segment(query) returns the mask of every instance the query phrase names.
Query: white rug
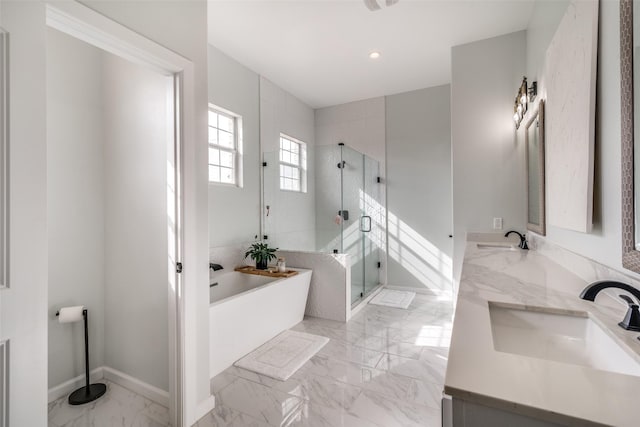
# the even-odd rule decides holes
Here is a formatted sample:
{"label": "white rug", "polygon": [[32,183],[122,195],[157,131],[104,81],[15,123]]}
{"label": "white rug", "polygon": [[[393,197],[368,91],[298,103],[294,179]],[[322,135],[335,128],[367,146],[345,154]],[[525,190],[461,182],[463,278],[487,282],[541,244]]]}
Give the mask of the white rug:
{"label": "white rug", "polygon": [[285,381],[290,377],[323,347],[330,340],[325,337],[301,332],[297,331],[287,330],[239,360],[234,365],[278,380]]}
{"label": "white rug", "polygon": [[384,289],[378,293],[375,297],[370,300],[369,304],[392,307],[396,308],[407,309],[411,303],[414,298],[416,294],[415,292]]}

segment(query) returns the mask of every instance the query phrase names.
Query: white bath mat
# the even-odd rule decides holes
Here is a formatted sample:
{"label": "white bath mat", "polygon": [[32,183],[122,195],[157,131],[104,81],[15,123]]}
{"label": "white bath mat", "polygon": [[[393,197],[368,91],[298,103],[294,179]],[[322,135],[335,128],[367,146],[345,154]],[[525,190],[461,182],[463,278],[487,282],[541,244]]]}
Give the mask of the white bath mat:
{"label": "white bath mat", "polygon": [[414,298],[416,294],[415,292],[403,291],[384,289],[378,293],[375,297],[370,300],[369,304],[392,307],[396,308],[407,309],[411,303]]}
{"label": "white bath mat", "polygon": [[290,377],[323,347],[330,340],[325,337],[291,330],[287,330],[239,360],[234,365],[278,380],[285,381]]}

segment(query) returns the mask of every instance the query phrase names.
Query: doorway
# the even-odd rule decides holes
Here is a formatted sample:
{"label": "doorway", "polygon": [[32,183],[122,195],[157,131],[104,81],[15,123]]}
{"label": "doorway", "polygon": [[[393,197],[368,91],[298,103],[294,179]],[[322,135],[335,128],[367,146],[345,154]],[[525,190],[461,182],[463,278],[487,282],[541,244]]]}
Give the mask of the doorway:
{"label": "doorway", "polygon": [[114,391],[122,388],[166,409],[167,425],[182,426],[184,418],[181,368],[183,355],[182,305],[183,281],[180,270],[183,250],[181,167],[184,68],[186,60],[78,4],[47,6],[49,41],[58,43],[48,51],[47,99],[48,193],[50,313],[49,322],[49,401],[55,401],[83,383],[84,353],[81,326],[58,324],[53,313],[62,306],[85,305],[88,311],[92,381],[108,382]]}

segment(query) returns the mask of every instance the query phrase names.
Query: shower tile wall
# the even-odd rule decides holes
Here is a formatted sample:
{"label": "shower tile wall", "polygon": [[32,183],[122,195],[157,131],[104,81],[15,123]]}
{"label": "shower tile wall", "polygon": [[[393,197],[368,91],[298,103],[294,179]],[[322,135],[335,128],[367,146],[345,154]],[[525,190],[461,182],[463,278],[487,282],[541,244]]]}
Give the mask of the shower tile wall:
{"label": "shower tile wall", "polygon": [[337,144],[325,145],[316,147],[316,156],[315,160],[316,164],[316,239],[316,250],[324,252],[331,252],[335,249],[341,251],[340,240],[340,224],[336,223],[336,217],[341,208],[340,197],[340,188],[341,184],[340,177],[340,170],[336,167],[340,161],[340,151]]}

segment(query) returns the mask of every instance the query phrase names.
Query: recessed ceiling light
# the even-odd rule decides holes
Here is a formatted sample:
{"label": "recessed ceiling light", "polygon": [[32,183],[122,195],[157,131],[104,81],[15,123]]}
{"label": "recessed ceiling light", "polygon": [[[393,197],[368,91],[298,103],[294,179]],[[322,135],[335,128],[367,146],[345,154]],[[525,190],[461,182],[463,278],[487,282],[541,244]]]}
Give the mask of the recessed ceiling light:
{"label": "recessed ceiling light", "polygon": [[370,59],[378,59],[380,56],[380,52],[374,51],[370,53],[369,56]]}

